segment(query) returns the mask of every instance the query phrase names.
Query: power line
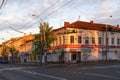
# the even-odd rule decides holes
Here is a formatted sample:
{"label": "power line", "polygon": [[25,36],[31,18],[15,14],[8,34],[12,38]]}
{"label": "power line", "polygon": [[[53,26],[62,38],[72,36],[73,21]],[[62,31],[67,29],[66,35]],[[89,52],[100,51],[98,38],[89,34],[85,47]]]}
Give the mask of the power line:
{"label": "power line", "polygon": [[[54,13],[61,8],[69,4],[72,0],[71,0],[67,2],[58,8],[54,10],[54,11],[43,18],[42,20],[46,19],[46,18]],[[35,21],[37,22],[31,25],[32,26],[33,26],[38,23],[39,23],[39,19],[38,21]],[[24,27],[24,26],[23,25],[23,27]]]}
{"label": "power line", "polygon": [[[21,29],[32,21],[32,20],[23,26],[18,30],[17,30],[11,26],[10,25],[8,22],[9,25],[9,28],[20,33],[25,33],[21,31],[18,31]],[[40,15],[44,13],[52,7],[57,4],[60,0],[57,0],[56,2],[51,5],[51,6],[46,9],[41,13],[40,14]],[[23,0],[22,0],[20,4],[21,6],[23,1]],[[17,14],[16,12],[15,14]],[[36,19],[35,17],[34,19]],[[19,7],[20,9],[20,6]]]}
{"label": "power line", "polygon": [[55,5],[61,0],[58,0],[49,7],[39,14],[38,16],[42,15],[44,13]]}
{"label": "power line", "polygon": [[[94,1],[93,1],[92,5],[86,10],[86,14],[88,14],[91,8],[95,6],[95,3],[98,1],[96,0]],[[90,1],[91,1],[92,0],[90,0]]]}
{"label": "power line", "polygon": [[[12,27],[11,24],[1,19],[0,19],[0,21],[7,23],[6,25],[7,25],[6,27],[9,27],[11,29],[15,31],[20,33],[24,33],[25,32],[19,31],[13,28],[13,26]],[[4,27],[4,28],[6,28]],[[1,28],[0,29],[1,29]]]}
{"label": "power line", "polygon": [[4,3],[1,9],[0,15],[2,13],[8,1],[9,0],[4,0]]}
{"label": "power line", "polygon": [[[71,0],[69,1],[55,10],[51,13],[44,17],[44,19],[56,12],[57,10],[65,6],[73,0]],[[18,30],[14,29],[12,26],[9,26],[9,28],[20,33],[25,33],[21,31],[19,31],[19,30],[26,26],[28,23],[23,26]],[[38,20],[36,23],[32,25],[32,26],[36,24],[37,22],[38,24]],[[53,4],[55,5],[58,1]],[[49,7],[46,11],[49,9],[50,9]],[[50,7],[52,7],[51,5]],[[44,10],[44,12],[45,12],[45,11]],[[42,11],[42,13],[43,13],[43,12]]]}
{"label": "power line", "polygon": [[25,26],[29,24],[29,23],[35,19],[39,16],[41,15],[51,8],[57,4],[60,0],[57,0],[57,1],[47,8],[43,11],[37,16],[33,18],[33,20],[31,20],[20,28],[18,29],[21,29]]}
{"label": "power line", "polygon": [[13,20],[18,12],[23,2],[23,0],[21,0],[19,5],[18,6],[18,7],[12,19],[10,20]]}
{"label": "power line", "polygon": [[24,32],[17,30],[10,26],[8,27],[15,31],[20,33],[24,33]]}
{"label": "power line", "polygon": [[51,13],[44,17],[43,20],[47,18],[49,16],[53,14],[58,10],[63,7],[69,4],[72,0],[69,1],[58,8],[56,9]]}
{"label": "power line", "polygon": [[3,5],[5,0],[3,0],[0,6],[0,10],[1,9]]}

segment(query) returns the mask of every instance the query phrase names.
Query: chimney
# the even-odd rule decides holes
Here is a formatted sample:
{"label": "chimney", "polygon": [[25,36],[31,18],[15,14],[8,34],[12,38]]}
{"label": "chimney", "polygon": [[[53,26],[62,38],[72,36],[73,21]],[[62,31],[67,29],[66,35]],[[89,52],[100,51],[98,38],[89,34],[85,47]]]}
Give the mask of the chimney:
{"label": "chimney", "polygon": [[26,36],[26,33],[24,33],[24,36]]}
{"label": "chimney", "polygon": [[94,24],[94,21],[92,20],[91,19],[90,24]]}
{"label": "chimney", "polygon": [[119,28],[119,25],[117,23],[117,28]]}
{"label": "chimney", "polygon": [[67,27],[71,24],[68,22],[64,22],[64,26]]}
{"label": "chimney", "polygon": [[33,32],[28,33],[31,35],[32,33]]}

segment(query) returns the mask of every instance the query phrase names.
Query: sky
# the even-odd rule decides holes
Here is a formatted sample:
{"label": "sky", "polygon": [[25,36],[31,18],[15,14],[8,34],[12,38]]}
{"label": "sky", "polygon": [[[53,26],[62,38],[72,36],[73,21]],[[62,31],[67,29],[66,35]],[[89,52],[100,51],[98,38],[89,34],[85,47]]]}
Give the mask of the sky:
{"label": "sky", "polygon": [[[109,24],[114,26],[119,25],[120,25],[120,0],[4,0],[0,0],[0,44],[10,39],[10,38],[14,38],[24,36],[24,33],[29,34],[30,32],[34,34],[37,33],[39,33],[39,23],[42,22],[48,22],[50,26],[54,27],[52,28],[54,29],[59,28],[63,26],[65,21],[72,23],[78,20],[83,21],[89,22],[92,20],[96,23]],[[113,16],[110,18],[108,17]],[[4,1],[4,3],[2,2]]]}

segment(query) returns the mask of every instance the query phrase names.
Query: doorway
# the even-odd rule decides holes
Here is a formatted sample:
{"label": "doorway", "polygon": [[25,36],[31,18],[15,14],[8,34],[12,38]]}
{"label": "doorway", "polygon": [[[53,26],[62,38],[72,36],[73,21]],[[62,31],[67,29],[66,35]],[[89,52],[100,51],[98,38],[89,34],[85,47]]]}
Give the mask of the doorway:
{"label": "doorway", "polygon": [[80,62],[81,60],[81,52],[71,52],[72,56],[71,54],[71,59],[74,61]]}

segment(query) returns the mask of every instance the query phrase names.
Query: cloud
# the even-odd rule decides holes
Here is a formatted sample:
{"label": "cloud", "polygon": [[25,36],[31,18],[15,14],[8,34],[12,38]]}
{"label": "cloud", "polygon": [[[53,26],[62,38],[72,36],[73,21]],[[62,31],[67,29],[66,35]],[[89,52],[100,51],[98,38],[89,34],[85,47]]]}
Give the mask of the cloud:
{"label": "cloud", "polygon": [[[112,21],[111,22],[110,24],[114,24],[114,25],[120,22],[119,16],[120,14],[120,9],[119,11],[120,5],[119,6],[120,2],[119,0],[114,1],[112,0],[72,0],[70,3],[66,4],[64,4],[68,2],[71,0],[22,0],[22,3],[21,0],[8,0],[8,1],[6,5],[1,12],[0,19],[0,31],[12,30],[7,26],[11,26],[16,29],[19,30],[26,32],[33,31],[34,33],[34,28],[37,32],[36,27],[40,26],[39,25],[40,19],[41,17],[42,21],[49,21],[51,27],[52,25],[55,29],[56,28],[60,27],[60,25],[63,25],[64,21],[74,22],[75,21],[78,19],[78,16],[82,16],[80,18],[80,20],[89,21],[93,19],[95,22],[99,22],[106,23],[106,19],[111,15],[113,16],[111,20],[108,22]],[[36,17],[31,15],[34,14],[36,15]],[[48,7],[53,6],[50,8]],[[64,6],[64,7],[61,6],[65,5]],[[56,4],[54,3],[57,2]],[[46,10],[47,9],[49,10]]]}

